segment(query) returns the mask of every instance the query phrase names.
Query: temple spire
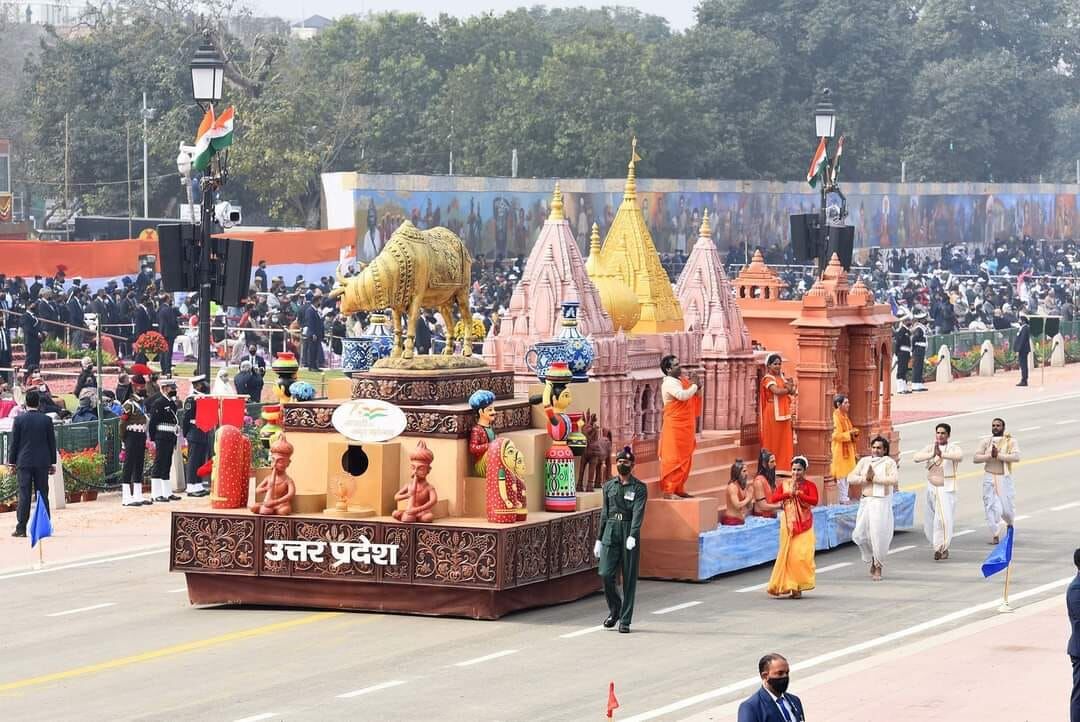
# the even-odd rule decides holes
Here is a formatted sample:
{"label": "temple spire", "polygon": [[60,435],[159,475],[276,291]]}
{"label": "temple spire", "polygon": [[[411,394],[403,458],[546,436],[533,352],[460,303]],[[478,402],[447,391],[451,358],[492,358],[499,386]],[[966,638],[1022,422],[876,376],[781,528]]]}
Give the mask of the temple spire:
{"label": "temple spire", "polygon": [[551,221],[565,221],[563,199],[559,182],[556,180],[548,220]]}
{"label": "temple spire", "polygon": [[700,227],[699,236],[701,238],[707,238],[711,239],[712,232],[709,220],[709,213],[707,208],[704,210],[702,223]]}
{"label": "temple spire", "polygon": [[632,158],[628,165],[628,173],[624,191],[624,200],[632,199],[636,199],[636,163],[642,160],[637,151],[637,139],[635,135],[632,139]]}

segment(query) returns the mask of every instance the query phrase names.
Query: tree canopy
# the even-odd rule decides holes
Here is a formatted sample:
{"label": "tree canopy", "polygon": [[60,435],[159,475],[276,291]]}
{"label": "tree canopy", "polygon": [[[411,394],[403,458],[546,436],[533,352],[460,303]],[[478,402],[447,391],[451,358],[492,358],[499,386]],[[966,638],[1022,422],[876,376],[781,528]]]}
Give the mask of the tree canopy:
{"label": "tree canopy", "polygon": [[521,175],[540,177],[612,177],[624,174],[631,133],[641,138],[643,177],[800,179],[815,144],[812,112],[822,87],[830,87],[845,145],[844,180],[898,181],[903,160],[911,181],[1072,181],[1080,124],[1080,93],[1074,75],[1080,52],[1075,36],[1080,12],[1067,0],[906,0],[700,0],[694,26],[674,33],[664,19],[624,8],[548,9],[538,6],[462,19],[393,13],[341,18],[310,40],[294,38],[283,21],[256,17],[214,0],[215,21],[196,15],[208,5],[190,0],[120,0],[89,9],[80,27],[63,30],[0,22],[0,63],[17,71],[0,96],[0,133],[14,136],[13,184],[34,203],[63,197],[66,123],[70,204],[88,213],[127,213],[127,155],[130,151],[137,207],[141,207],[141,93],[158,112],[148,126],[150,214],[173,216],[184,195],[174,170],[177,145],[192,141],[201,113],[189,98],[188,63],[207,24],[228,59],[224,104],[236,104],[238,121],[227,195],[243,206],[247,223],[318,225],[322,172],[446,174],[452,149],[456,175],[509,175],[515,149]]}

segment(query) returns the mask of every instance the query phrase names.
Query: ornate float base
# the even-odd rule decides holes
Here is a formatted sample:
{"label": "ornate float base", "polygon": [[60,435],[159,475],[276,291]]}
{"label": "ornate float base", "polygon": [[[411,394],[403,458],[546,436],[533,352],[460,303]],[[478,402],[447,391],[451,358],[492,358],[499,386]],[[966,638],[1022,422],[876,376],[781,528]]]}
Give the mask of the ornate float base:
{"label": "ornate float base", "polygon": [[451,370],[455,371],[464,370],[490,370],[482,358],[474,355],[470,356],[436,354],[428,355],[424,354],[407,359],[401,357],[380,359],[373,364],[372,368],[376,370],[391,369],[399,371],[412,371]]}
{"label": "ornate float base", "polygon": [[598,533],[599,509],[565,514],[531,513],[527,522],[499,525],[479,519],[451,517],[428,524],[404,524],[386,516],[360,520],[313,516],[261,517],[247,513],[173,512],[169,570],[186,573],[190,601],[195,604],[251,604],[298,608],[340,609],[493,619],[517,610],[573,601],[601,590],[591,546]]}
{"label": "ornate float base", "polygon": [[352,383],[352,398],[376,399],[402,406],[466,403],[474,391],[485,389],[494,393],[497,399],[511,399],[513,395],[513,372],[493,372],[486,367],[480,368],[469,368],[458,370],[404,370],[375,368],[369,371],[355,374]]}

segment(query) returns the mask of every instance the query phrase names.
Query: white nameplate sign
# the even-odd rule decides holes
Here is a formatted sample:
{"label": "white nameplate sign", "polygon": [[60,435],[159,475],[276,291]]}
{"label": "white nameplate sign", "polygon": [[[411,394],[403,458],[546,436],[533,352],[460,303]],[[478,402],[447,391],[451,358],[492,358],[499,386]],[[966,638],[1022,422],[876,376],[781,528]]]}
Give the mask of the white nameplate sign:
{"label": "white nameplate sign", "polygon": [[374,544],[362,535],[356,543],[331,541],[265,540],[266,547],[265,560],[270,561],[280,561],[284,559],[294,562],[306,562],[323,563],[327,550],[336,561],[331,566],[335,568],[351,562],[364,564],[373,563],[377,565],[388,566],[397,565],[399,545],[393,544]]}

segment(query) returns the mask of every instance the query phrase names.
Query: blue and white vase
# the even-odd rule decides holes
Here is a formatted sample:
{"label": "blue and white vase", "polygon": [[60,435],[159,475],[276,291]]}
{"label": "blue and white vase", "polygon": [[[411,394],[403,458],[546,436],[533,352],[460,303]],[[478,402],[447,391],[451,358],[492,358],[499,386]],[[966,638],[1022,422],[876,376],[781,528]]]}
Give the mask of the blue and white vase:
{"label": "blue and white vase", "polygon": [[536,374],[539,381],[543,383],[546,379],[549,367],[556,362],[568,363],[570,359],[570,352],[567,342],[562,338],[549,341],[541,341],[533,344],[525,354],[525,362],[530,371]]}
{"label": "blue and white vase", "polygon": [[386,317],[382,314],[371,314],[369,332],[359,337],[342,339],[342,370],[346,372],[366,371],[377,361],[382,358],[389,357],[393,346],[393,339],[386,325]]}
{"label": "blue and white vase", "polygon": [[342,353],[341,368],[346,373],[366,370],[371,367],[370,351],[366,339],[358,337],[342,339]]}
{"label": "blue and white vase", "polygon": [[368,333],[361,337],[368,341],[371,352],[371,365],[380,359],[389,357],[393,347],[393,337],[386,324],[387,320],[385,314],[371,314]]}
{"label": "blue and white vase", "polygon": [[579,332],[578,325],[578,314],[580,303],[576,301],[564,301],[562,305],[562,329],[557,339],[565,341],[567,345],[568,365],[573,375],[573,382],[580,383],[588,381],[588,372],[595,359],[595,351],[590,341]]}

